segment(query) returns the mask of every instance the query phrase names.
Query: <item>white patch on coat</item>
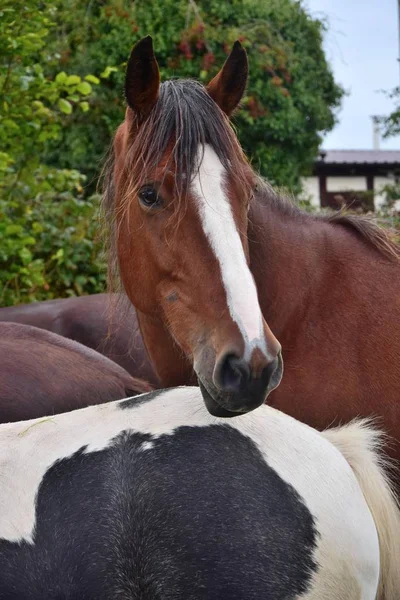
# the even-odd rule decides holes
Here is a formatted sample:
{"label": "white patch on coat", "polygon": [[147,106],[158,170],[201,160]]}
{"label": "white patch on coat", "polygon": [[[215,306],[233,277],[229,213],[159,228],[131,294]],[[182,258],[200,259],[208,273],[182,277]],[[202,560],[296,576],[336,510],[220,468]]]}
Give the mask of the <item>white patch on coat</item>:
{"label": "white patch on coat", "polygon": [[337,587],[340,583],[346,590],[359,589],[362,600],[373,600],[379,571],[379,547],[376,529],[365,499],[353,472],[341,453],[322,434],[282,413],[265,405],[252,412],[228,420],[212,416],[207,412],[199,389],[190,386],[161,391],[155,398],[134,407],[121,409],[116,402],[86,408],[48,418],[10,424],[0,426],[0,537],[14,542],[23,541],[33,544],[35,528],[35,499],[40,485],[48,469],[58,460],[69,457],[86,445],[86,452],[99,451],[107,447],[117,435],[126,430],[150,435],[155,439],[162,435],[173,435],[175,430],[182,426],[205,427],[215,424],[222,424],[237,430],[254,441],[268,464],[278,475],[295,489],[314,517],[318,535],[315,559],[320,566],[313,578],[312,590],[304,596],[304,600],[337,600]]}
{"label": "white patch on coat", "polygon": [[315,519],[315,524],[320,536],[314,558],[320,567],[313,577],[311,591],[301,596],[301,600],[319,600],[323,598],[335,600],[375,600],[379,576],[379,565],[380,557],[379,542],[375,524],[365,498],[353,471],[341,452],[329,442],[323,434],[270,407],[263,406],[268,412],[263,437],[260,431],[254,432],[255,423],[248,434],[256,442],[266,461],[279,475],[286,482],[294,487]]}
{"label": "white patch on coat", "polygon": [[[91,407],[52,417],[2,425],[0,427],[0,537],[14,542],[23,540],[29,542],[33,541],[35,521],[35,499],[41,482],[47,470],[58,460],[69,457],[86,445],[86,452],[99,451],[107,447],[115,436],[125,430],[150,434],[155,437],[164,434],[173,434],[175,428],[183,424],[207,425],[213,420],[205,410],[197,388],[176,388],[172,395],[178,403],[176,408],[171,400],[171,390],[161,391],[155,400],[143,404],[143,410],[139,407],[124,409],[118,408],[118,401]],[[190,400],[193,396],[195,406],[201,404],[204,414],[201,420],[193,412],[193,406]],[[160,407],[160,415],[151,413]],[[169,407],[166,413],[165,406]]]}
{"label": "white patch on coat", "polygon": [[222,281],[226,292],[227,302],[231,317],[236,322],[243,337],[245,345],[245,359],[249,360],[253,350],[258,347],[269,357],[264,334],[262,313],[259,304],[257,290],[254,280],[247,263],[243,247],[227,195],[224,183],[226,172],[220,160],[210,145],[199,148],[199,165],[198,172],[192,182],[192,191],[197,201],[197,205],[203,229],[220,267]]}
{"label": "white patch on coat", "polygon": [[140,448],[141,451],[144,451],[152,449],[154,446],[154,442],[150,441],[145,441],[147,442],[143,442]]}

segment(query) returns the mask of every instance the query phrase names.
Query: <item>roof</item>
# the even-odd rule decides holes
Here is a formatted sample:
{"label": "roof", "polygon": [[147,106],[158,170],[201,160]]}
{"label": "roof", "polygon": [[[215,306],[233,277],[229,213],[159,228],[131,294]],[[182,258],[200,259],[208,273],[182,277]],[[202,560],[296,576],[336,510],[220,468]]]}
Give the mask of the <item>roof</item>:
{"label": "roof", "polygon": [[390,164],[392,165],[398,163],[400,166],[400,150],[321,150],[318,160],[319,163],[332,164]]}

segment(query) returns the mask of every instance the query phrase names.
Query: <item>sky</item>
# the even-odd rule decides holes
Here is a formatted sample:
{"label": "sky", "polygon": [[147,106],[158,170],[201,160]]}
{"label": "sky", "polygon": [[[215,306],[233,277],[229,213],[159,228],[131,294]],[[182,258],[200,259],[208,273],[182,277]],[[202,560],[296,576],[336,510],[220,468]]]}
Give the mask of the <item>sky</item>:
{"label": "sky", "polygon": [[[386,97],[381,90],[389,90],[400,84],[399,43],[397,0],[304,0],[304,4],[312,15],[318,17],[325,16],[328,21],[329,29],[324,42],[327,57],[332,66],[336,80],[345,88],[349,95],[342,99],[342,107],[338,114],[339,122],[324,140],[322,146],[327,149],[372,149],[373,139],[371,115],[386,115],[391,112],[394,102]],[[400,136],[386,140],[381,139],[380,144],[381,149],[400,149]]]}

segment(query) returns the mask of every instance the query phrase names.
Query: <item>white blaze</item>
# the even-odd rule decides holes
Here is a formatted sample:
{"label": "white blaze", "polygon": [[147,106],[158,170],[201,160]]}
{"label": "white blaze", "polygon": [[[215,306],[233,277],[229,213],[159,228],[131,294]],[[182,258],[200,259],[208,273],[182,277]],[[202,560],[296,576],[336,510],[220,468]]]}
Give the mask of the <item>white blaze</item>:
{"label": "white blaze", "polygon": [[205,145],[203,154],[203,148],[199,148],[199,154],[202,158],[197,174],[192,183],[192,190],[196,199],[203,229],[215,256],[220,266],[222,280],[226,293],[228,307],[232,318],[237,324],[245,342],[245,358],[249,359],[254,348],[258,346],[267,355],[267,350],[265,341],[262,316],[255,284],[253,277],[248,267],[244,251],[224,185],[224,179],[226,172],[220,160],[211,146]]}

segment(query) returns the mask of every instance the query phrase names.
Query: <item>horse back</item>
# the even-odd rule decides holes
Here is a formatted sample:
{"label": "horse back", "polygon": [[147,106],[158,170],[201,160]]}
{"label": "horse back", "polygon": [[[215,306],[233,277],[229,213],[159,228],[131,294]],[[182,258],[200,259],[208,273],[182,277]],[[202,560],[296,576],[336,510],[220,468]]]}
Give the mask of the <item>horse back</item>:
{"label": "horse back", "polygon": [[[50,467],[41,481],[38,493],[34,544],[0,541],[0,562],[4,567],[0,575],[0,587],[4,598],[39,599],[62,597],[97,600],[120,597],[141,600],[248,599],[264,597],[276,600],[297,596],[307,589],[312,573],[317,567],[313,558],[317,532],[312,516],[295,492],[262,459],[249,441],[233,430],[221,426],[198,432],[184,427],[173,436],[154,440],[148,434],[121,432],[107,449],[87,454],[84,448]],[[280,544],[275,534],[280,531]],[[212,466],[213,461],[218,461],[218,467]]]}
{"label": "horse back", "polygon": [[143,381],[132,377],[118,365],[91,349],[55,334],[35,327],[13,323],[0,323],[0,423],[23,420],[66,412],[86,406],[107,402],[150,390],[151,386]]}
{"label": "horse back", "polygon": [[127,302],[120,301],[116,295],[96,294],[94,295],[66,298],[8,307],[0,308],[0,321],[9,321],[37,327],[57,334],[80,343],[100,353],[114,361],[133,376],[157,384],[158,380],[148,358],[140,332],[135,309]]}
{"label": "horse back", "polygon": [[[373,583],[377,577],[377,536],[366,503],[344,458],[320,435],[267,407],[231,421],[210,418],[203,407],[199,390],[183,388],[153,393],[139,398],[86,409],[41,422],[10,425],[0,432],[0,448],[6,459],[0,498],[0,586],[5,598],[39,600],[58,597],[94,600],[120,597],[141,600],[173,599],[258,600],[338,598],[327,591],[333,580],[335,590],[345,590],[340,600],[355,599],[354,589],[361,588],[360,573]],[[37,453],[28,452],[33,445]]]}

